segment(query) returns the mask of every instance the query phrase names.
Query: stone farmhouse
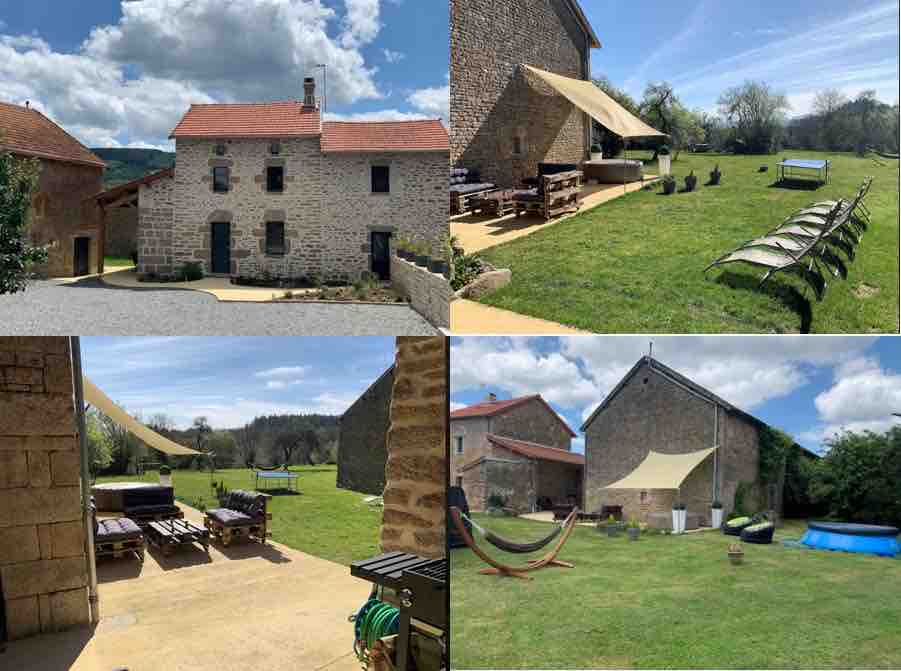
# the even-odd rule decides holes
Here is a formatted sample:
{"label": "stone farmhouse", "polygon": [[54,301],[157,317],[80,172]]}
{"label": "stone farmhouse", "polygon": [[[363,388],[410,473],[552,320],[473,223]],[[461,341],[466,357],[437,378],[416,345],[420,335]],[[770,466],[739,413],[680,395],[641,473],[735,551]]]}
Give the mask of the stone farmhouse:
{"label": "stone farmhouse", "polygon": [[37,190],[32,199],[28,234],[33,244],[48,245],[48,261],[43,267],[35,269],[38,273],[56,277],[71,277],[99,272],[103,268],[104,230],[101,213],[92,198],[103,189],[102,180],[105,163],[66,131],[46,116],[28,104],[21,106],[0,102],[0,149],[22,158],[37,158],[40,163],[40,175]]}
{"label": "stone farmhouse", "polygon": [[[585,435],[585,470],[584,485],[586,510],[603,512],[641,521],[666,520],[677,497],[686,504],[689,515],[697,515],[698,525],[710,525],[711,503],[720,500],[726,518],[734,508],[738,492],[746,510],[767,510],[781,515],[784,472],[777,482],[764,482],[759,473],[761,437],[768,427],[765,423],[649,356],[641,358],[592,413],[581,428]],[[651,451],[668,455],[698,454],[697,463],[678,488],[641,488],[642,464]],[[608,488],[627,477],[638,486],[626,489]],[[705,457],[702,451],[714,448]]]}
{"label": "stone farmhouse", "polygon": [[447,174],[449,145],[447,131],[438,120],[394,122],[331,122],[322,120],[312,77],[304,80],[304,100],[255,104],[193,104],[170,134],[176,145],[175,174],[138,185],[138,273],[169,277],[187,263],[199,263],[206,274],[232,276],[317,277],[324,280],[354,280],[368,276],[389,279],[391,238],[402,233],[441,249],[448,215]]}
{"label": "stone farmhouse", "polygon": [[451,460],[451,482],[463,488],[471,510],[481,511],[486,508],[488,499],[493,493],[505,498],[505,506],[521,512],[532,512],[560,504],[581,505],[584,456],[571,451],[571,441],[576,434],[539,394],[503,400],[491,394],[482,402],[450,412]]}
{"label": "stone farmhouse", "polygon": [[579,80],[590,80],[590,50],[601,46],[598,39],[576,0],[451,0],[451,162],[453,166],[479,171],[483,180],[503,186],[516,186],[524,178],[537,174],[538,162],[576,164],[587,158],[591,137],[591,121],[589,116],[529,73],[523,66],[529,65],[548,72]]}
{"label": "stone farmhouse", "polygon": [[340,417],[337,462],[337,487],[380,496],[385,488],[385,467],[388,453],[386,448],[391,398],[394,381],[394,366],[390,366]]}

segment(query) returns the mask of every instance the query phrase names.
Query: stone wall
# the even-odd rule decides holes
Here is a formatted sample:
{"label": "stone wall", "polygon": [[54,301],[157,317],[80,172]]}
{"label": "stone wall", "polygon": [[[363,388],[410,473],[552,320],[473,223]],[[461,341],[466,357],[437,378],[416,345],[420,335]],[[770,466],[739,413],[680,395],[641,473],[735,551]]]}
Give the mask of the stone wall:
{"label": "stone wall", "polygon": [[453,293],[447,279],[424,268],[391,254],[391,277],[392,287],[401,295],[410,300],[411,307],[437,328],[450,328],[450,302]]}
{"label": "stone wall", "polygon": [[337,487],[380,496],[385,487],[386,446],[389,423],[389,412],[394,378],[393,367],[380,376],[345,412],[340,419],[337,464]]}
{"label": "stone wall", "polygon": [[535,508],[536,500],[536,491],[534,485],[534,465],[521,457],[495,457],[489,456],[469,465],[461,471],[464,491],[471,511],[482,512],[487,508],[488,497],[495,493],[505,497],[505,507],[511,508],[520,513],[532,512]]}
{"label": "stone wall", "polygon": [[[177,139],[177,167],[175,179],[173,232],[170,247],[176,268],[187,261],[198,261],[209,274],[211,267],[211,225],[216,222],[231,223],[231,275],[257,276],[266,273],[277,276],[304,277],[318,276],[328,280],[354,281],[371,273],[371,232],[385,232],[419,237],[439,245],[447,230],[449,203],[447,192],[448,152],[373,154],[321,154],[319,137],[281,139],[279,156],[269,155],[269,139],[233,139],[225,142],[226,154],[215,156],[216,140]],[[267,255],[265,247],[265,223],[284,222],[286,250],[285,255]],[[390,166],[390,194],[371,193],[371,168],[374,164]],[[284,192],[266,192],[266,166],[284,166]],[[214,166],[230,167],[230,190],[226,193],[212,192],[212,170]]]}
{"label": "stone wall", "polygon": [[[526,76],[520,65],[525,64],[580,80],[588,78],[588,38],[575,20],[566,0],[451,0],[450,123],[451,165],[480,170],[483,178],[504,187],[514,186],[524,177],[535,174],[540,161],[575,163],[586,158],[589,126],[588,117],[547,86]],[[519,153],[514,153],[516,137],[522,142]]]}
{"label": "stone wall", "polygon": [[[641,493],[605,490],[605,486],[628,475],[644,460],[650,450],[671,454],[686,453],[720,445],[718,457],[720,497],[727,515],[731,510],[738,481],[757,482],[758,442],[756,426],[749,419],[719,408],[718,441],[714,436],[714,406],[673,383],[644,364],[637,371],[586,428],[585,506],[588,511],[597,511],[604,505],[623,505],[626,517],[643,517],[649,511],[658,511],[672,504],[674,493],[646,492],[643,507],[640,500]],[[681,497],[691,511],[708,519],[713,496],[713,457],[709,457],[683,483]]]}
{"label": "stone wall", "polygon": [[133,252],[137,250],[137,232],[139,216],[139,210],[134,207],[115,207],[106,211],[106,255],[129,258]]}
{"label": "stone wall", "polygon": [[447,342],[445,337],[420,337],[403,336],[397,337],[394,379],[390,412],[390,422],[381,543],[384,551],[402,551],[435,558],[445,556],[445,520],[447,473],[446,450],[447,428]]}
{"label": "stone wall", "polygon": [[174,273],[173,231],[174,223],[176,180],[171,177],[165,177],[139,187],[139,222],[136,241],[139,255],[137,272],[141,274],[153,274],[161,276],[168,276]]}
{"label": "stone wall", "polygon": [[[486,437],[490,430],[490,417],[470,417],[470,418],[450,419],[451,481],[455,482],[464,466],[491,453]],[[463,454],[457,454],[457,437],[463,437]]]}
{"label": "stone wall", "polygon": [[33,197],[28,230],[30,240],[36,244],[52,243],[48,251],[48,262],[34,270],[38,273],[53,277],[70,277],[74,275],[74,261],[75,237],[86,237],[90,239],[89,272],[96,273],[99,260],[100,210],[91,197],[103,190],[101,168],[42,159],[37,191]]}
{"label": "stone wall", "polygon": [[490,432],[496,435],[528,441],[565,450],[571,450],[571,435],[562,424],[559,417],[540,400],[534,399],[491,417]]}
{"label": "stone wall", "polygon": [[16,639],[44,632],[50,632],[89,622],[86,560],[80,484],[80,455],[76,433],[69,345],[66,338],[0,337],[0,584],[7,622],[8,638]]}

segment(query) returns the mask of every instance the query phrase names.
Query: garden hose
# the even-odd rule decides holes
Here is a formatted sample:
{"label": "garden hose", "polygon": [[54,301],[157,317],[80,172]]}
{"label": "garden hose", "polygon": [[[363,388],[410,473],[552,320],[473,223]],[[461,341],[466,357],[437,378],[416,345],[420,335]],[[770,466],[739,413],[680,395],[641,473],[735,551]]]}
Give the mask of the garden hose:
{"label": "garden hose", "polygon": [[350,619],[354,624],[355,631],[354,652],[365,669],[368,665],[370,652],[376,641],[386,636],[397,634],[399,621],[399,609],[375,598],[374,593],[355,615],[352,615]]}

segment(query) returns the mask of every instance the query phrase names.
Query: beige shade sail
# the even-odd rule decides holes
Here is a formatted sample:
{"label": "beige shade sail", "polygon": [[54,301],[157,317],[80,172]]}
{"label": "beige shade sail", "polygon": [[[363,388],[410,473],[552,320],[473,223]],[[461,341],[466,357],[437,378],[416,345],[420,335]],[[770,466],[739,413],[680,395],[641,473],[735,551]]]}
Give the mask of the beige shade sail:
{"label": "beige shade sail", "polygon": [[536,75],[572,103],[610,131],[623,138],[642,137],[666,137],[666,135],[648,125],[632,114],[590,81],[580,80],[566,77],[525,65],[526,70]]}
{"label": "beige shade sail", "polygon": [[717,449],[713,447],[707,449],[685,454],[664,454],[652,451],[637,468],[624,478],[605,487],[605,489],[678,489],[691,472]]}
{"label": "beige shade sail", "polygon": [[83,381],[85,400],[119,425],[131,433],[149,447],[171,455],[202,455],[202,452],[177,444],[152,430],[135,419],[115,403],[84,376]]}

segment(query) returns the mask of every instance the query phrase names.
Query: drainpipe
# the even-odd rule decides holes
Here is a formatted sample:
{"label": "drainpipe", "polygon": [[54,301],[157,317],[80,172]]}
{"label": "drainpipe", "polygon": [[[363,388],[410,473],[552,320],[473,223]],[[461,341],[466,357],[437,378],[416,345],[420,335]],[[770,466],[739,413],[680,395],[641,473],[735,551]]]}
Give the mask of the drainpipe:
{"label": "drainpipe", "polygon": [[89,602],[91,622],[94,626],[99,623],[99,601],[97,588],[98,584],[94,548],[94,527],[90,501],[91,492],[90,485],[89,454],[86,433],[86,426],[80,344],[79,336],[70,337],[71,358],[76,410],[76,419],[81,459],[81,480],[83,515],[83,520],[85,531],[85,549],[88,562],[89,594]]}

